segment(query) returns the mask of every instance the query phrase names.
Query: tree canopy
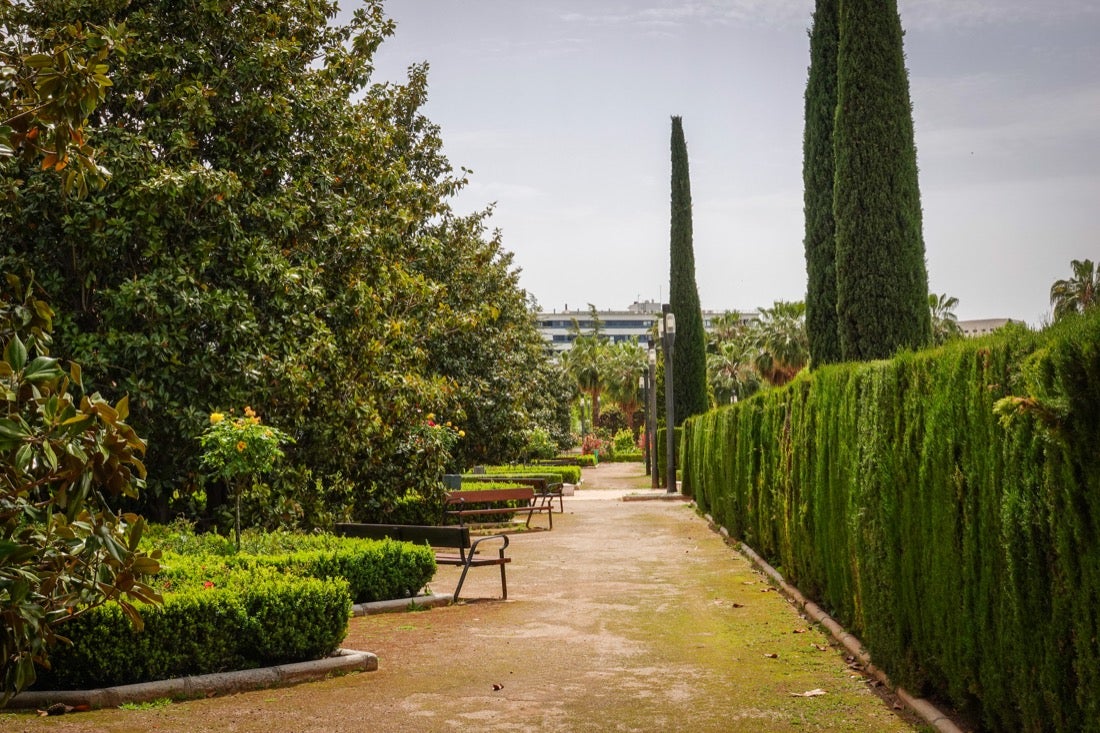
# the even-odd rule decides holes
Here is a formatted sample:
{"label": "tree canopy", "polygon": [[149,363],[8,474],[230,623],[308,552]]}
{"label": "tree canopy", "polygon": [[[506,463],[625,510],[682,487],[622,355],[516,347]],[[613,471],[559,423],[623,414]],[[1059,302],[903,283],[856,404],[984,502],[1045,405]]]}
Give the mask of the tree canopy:
{"label": "tree canopy", "polygon": [[692,416],[704,412],[709,408],[706,367],[706,337],[696,282],[692,226],[692,211],[688,157],[681,117],[673,116],[672,121],[671,144],[670,299],[671,309],[676,318],[676,338],[673,350],[673,372],[674,418],[677,425]]}
{"label": "tree canopy", "polygon": [[332,511],[374,516],[409,488],[410,460],[401,447],[430,411],[464,427],[466,436],[453,457],[457,463],[496,458],[520,442],[533,404],[527,377],[545,359],[518,275],[498,236],[486,236],[486,212],[459,217],[448,201],[467,181],[443,156],[439,129],[420,112],[428,90],[426,65],[413,66],[405,84],[371,84],[372,55],[394,28],[378,0],[367,2],[346,25],[337,25],[332,0],[238,0],[230,13],[216,0],[181,5],[170,0],[50,0],[31,4],[22,18],[28,43],[47,43],[59,26],[126,27],[127,49],[111,69],[111,89],[87,121],[112,184],[81,199],[65,197],[38,162],[16,155],[3,162],[4,179],[22,181],[0,207],[1,251],[34,268],[57,312],[56,350],[85,364],[85,373],[110,396],[129,395],[132,422],[149,439],[147,499],[139,506],[159,517],[216,503],[219,487],[204,480],[198,468],[198,436],[212,411],[253,406],[268,423],[294,436],[277,487],[299,521],[316,522]]}

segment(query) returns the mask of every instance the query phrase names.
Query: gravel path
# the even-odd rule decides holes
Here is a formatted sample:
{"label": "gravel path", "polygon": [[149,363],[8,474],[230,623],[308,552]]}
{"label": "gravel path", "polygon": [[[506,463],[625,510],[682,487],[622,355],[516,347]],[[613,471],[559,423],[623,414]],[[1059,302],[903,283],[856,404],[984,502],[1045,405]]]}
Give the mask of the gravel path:
{"label": "gravel path", "polygon": [[[622,494],[650,486],[637,464],[605,464],[585,471],[581,489],[565,501],[565,513],[554,517],[554,530],[523,533],[512,536],[508,601],[475,601],[434,610],[353,618],[345,647],[378,653],[380,670],[298,686],[174,704],[146,710],[106,710],[47,719],[21,714],[0,714],[0,731],[337,731],[906,731],[914,728],[878,696],[818,629],[812,627],[682,501],[623,502]],[[499,598],[500,584],[495,568],[472,569],[463,592],[473,598]],[[458,569],[442,568],[430,588],[437,593],[454,589]]]}

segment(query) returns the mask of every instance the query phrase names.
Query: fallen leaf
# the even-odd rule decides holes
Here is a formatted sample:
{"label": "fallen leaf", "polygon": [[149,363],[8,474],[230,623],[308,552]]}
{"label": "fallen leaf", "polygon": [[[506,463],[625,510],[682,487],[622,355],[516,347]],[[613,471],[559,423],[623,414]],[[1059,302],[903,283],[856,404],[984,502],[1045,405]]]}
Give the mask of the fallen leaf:
{"label": "fallen leaf", "polygon": [[803,634],[808,632],[808,629],[802,628],[797,628],[799,629],[795,629],[791,632],[794,634]]}
{"label": "fallen leaf", "polygon": [[744,606],[743,604],[737,603],[735,602],[730,605],[734,608],[743,608]]}
{"label": "fallen leaf", "polygon": [[496,683],[492,685],[492,689],[495,691],[499,691],[503,689],[504,685],[497,683]]}
{"label": "fallen leaf", "polygon": [[763,655],[763,656],[767,658],[777,659],[779,655],[776,653],[767,653]]}
{"label": "fallen leaf", "polygon": [[800,697],[814,697],[828,694],[824,690],[820,689],[815,689],[801,693],[791,693],[791,696]]}
{"label": "fallen leaf", "polygon": [[760,592],[766,593],[767,592],[772,592],[776,590],[774,587],[769,586],[761,589]]}
{"label": "fallen leaf", "polygon": [[823,652],[828,650],[828,647],[824,645],[820,645],[815,643],[811,643],[811,647],[812,646],[818,650]]}

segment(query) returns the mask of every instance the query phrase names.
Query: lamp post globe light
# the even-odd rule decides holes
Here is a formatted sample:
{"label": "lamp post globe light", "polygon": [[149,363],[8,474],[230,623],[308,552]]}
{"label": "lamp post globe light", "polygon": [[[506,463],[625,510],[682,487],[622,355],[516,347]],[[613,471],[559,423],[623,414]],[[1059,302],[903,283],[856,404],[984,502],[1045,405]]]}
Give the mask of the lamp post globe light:
{"label": "lamp post globe light", "polygon": [[646,455],[647,469],[651,477],[651,488],[656,489],[659,485],[656,439],[657,402],[656,395],[656,366],[657,362],[655,341],[651,340],[648,346],[648,363],[647,374],[649,387],[647,394],[646,423]]}
{"label": "lamp post globe light", "polygon": [[666,413],[666,488],[668,493],[676,493],[675,444],[675,429],[673,355],[676,330],[675,317],[668,304],[664,304],[662,318],[659,323],[664,354],[665,377]]}

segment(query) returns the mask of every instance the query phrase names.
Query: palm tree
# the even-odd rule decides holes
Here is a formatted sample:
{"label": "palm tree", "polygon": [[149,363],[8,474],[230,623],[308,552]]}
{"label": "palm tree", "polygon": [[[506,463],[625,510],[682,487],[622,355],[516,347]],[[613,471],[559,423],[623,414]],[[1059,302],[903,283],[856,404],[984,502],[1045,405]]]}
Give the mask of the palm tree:
{"label": "palm tree", "polygon": [[781,386],[791,381],[797,373],[805,367],[809,357],[809,346],[805,323],[805,302],[776,301],[772,308],[761,309],[761,318],[756,327],[758,352],[755,362],[756,369],[762,377],[774,386]]}
{"label": "palm tree", "polygon": [[933,341],[934,345],[941,345],[951,339],[961,337],[962,331],[958,323],[954,310],[958,305],[958,299],[944,294],[929,293],[928,297],[932,326]]}
{"label": "palm tree", "polygon": [[1070,313],[1082,313],[1100,303],[1100,272],[1091,260],[1072,260],[1073,277],[1055,282],[1051,287],[1050,296],[1055,322]]}
{"label": "palm tree", "polygon": [[634,431],[634,416],[640,405],[642,396],[637,382],[647,368],[647,352],[635,341],[610,344],[605,349],[606,368],[605,366],[607,396],[619,406],[625,416],[629,430]]}
{"label": "palm tree", "polygon": [[742,334],[740,338],[735,338],[718,343],[714,352],[708,355],[707,362],[709,383],[717,405],[728,404],[747,397],[758,391],[761,386],[761,378],[755,367],[756,348],[753,339],[746,334]]}
{"label": "palm tree", "polygon": [[577,335],[570,349],[562,353],[561,360],[565,369],[576,382],[579,389],[591,398],[593,426],[597,423],[600,415],[600,398],[605,386],[604,370],[605,366],[605,344],[595,335]]}

